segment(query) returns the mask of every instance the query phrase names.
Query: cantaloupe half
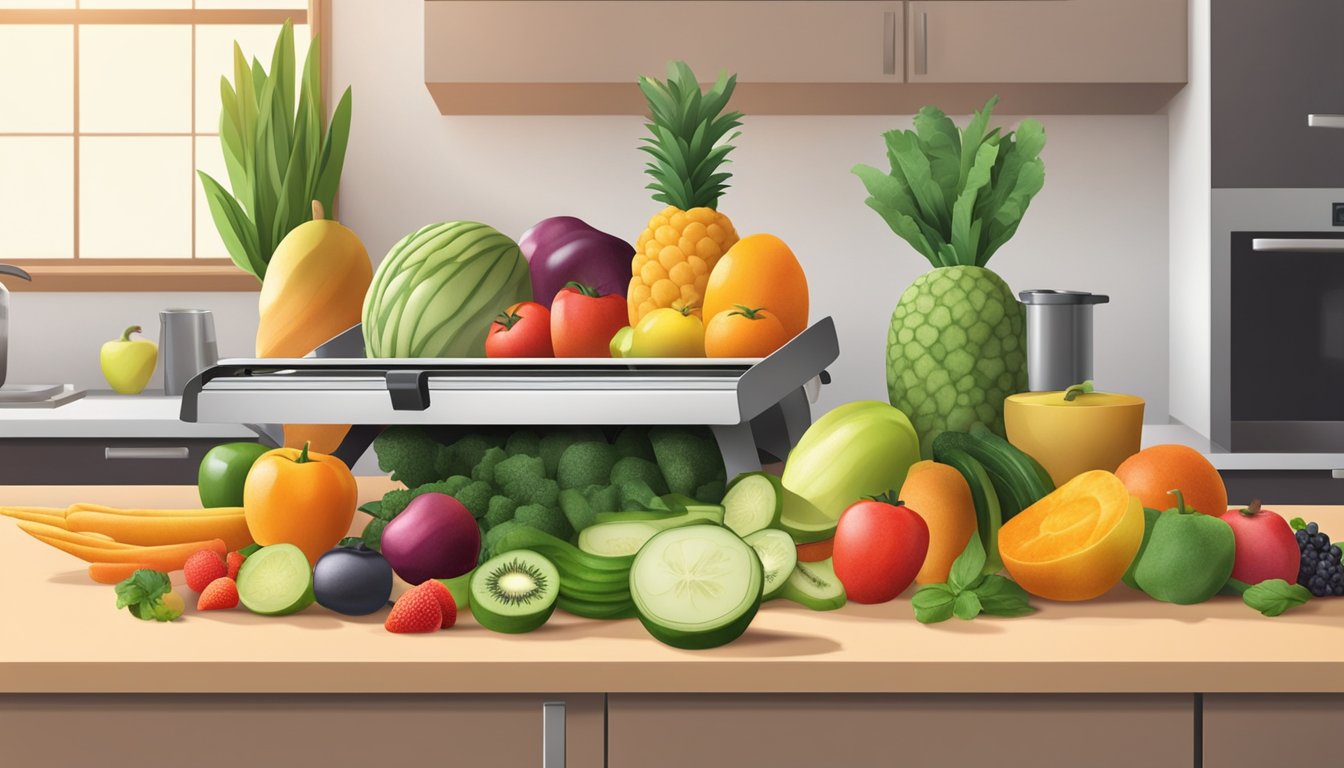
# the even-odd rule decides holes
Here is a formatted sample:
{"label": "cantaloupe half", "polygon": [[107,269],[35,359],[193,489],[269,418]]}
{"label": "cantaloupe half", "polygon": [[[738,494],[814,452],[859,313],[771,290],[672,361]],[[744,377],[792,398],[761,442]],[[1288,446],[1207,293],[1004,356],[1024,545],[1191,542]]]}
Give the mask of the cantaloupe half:
{"label": "cantaloupe half", "polygon": [[999,530],[999,549],[1006,568],[1014,580],[1030,593],[1048,599],[1066,601],[1088,600],[1101,595],[1118,583],[1138,551],[1144,531],[1143,508],[1137,498],[1129,494],[1124,485],[1114,474],[1103,469],[1082,473],[1017,515]]}

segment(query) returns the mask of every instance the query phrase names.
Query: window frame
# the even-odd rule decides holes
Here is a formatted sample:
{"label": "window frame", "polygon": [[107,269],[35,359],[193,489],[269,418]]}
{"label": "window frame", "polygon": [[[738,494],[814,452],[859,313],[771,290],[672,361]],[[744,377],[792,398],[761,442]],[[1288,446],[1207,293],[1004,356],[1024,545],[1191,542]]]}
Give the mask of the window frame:
{"label": "window frame", "polygon": [[[260,282],[225,258],[196,258],[173,260],[158,258],[76,258],[15,258],[6,262],[26,269],[33,281],[11,280],[5,284],[10,290],[24,292],[259,292]],[[95,25],[139,24],[212,24],[281,23],[288,18],[307,25],[311,36],[320,36],[319,61],[323,107],[330,119],[330,0],[308,0],[306,11],[268,9],[0,9],[0,24]],[[79,183],[77,166],[74,193],[76,239],[79,225]],[[77,145],[81,135],[77,130],[72,135]],[[78,48],[75,77],[78,84]],[[193,144],[199,134],[191,133]]]}

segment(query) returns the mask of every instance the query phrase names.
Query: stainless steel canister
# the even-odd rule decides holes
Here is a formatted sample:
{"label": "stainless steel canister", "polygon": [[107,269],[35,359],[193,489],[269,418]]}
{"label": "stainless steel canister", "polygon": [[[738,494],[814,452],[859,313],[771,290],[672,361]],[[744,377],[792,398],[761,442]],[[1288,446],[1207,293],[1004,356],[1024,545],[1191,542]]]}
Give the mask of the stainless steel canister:
{"label": "stainless steel canister", "polygon": [[200,372],[218,362],[217,342],[211,311],[202,309],[165,309],[160,312],[161,328],[159,340],[165,395],[182,395],[187,383]]}
{"label": "stainless steel canister", "polygon": [[1093,377],[1093,309],[1095,305],[1109,302],[1109,296],[1079,291],[1057,290],[1026,290],[1018,294],[1026,309],[1026,322],[1028,373],[1028,388],[1032,391],[1051,391],[1062,390]]}

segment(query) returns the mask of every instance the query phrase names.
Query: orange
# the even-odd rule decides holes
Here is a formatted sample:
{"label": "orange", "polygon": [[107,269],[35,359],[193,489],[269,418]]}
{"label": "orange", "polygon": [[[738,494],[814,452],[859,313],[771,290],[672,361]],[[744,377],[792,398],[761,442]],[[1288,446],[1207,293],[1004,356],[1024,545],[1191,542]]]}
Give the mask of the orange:
{"label": "orange", "polygon": [[754,234],[737,241],[714,265],[705,288],[702,310],[704,319],[712,318],[739,305],[768,308],[775,313],[789,338],[793,338],[808,326],[809,296],[806,276],[791,249],[780,238],[767,234]]}
{"label": "orange", "polygon": [[1145,523],[1142,505],[1115,475],[1105,470],[1092,470],[1079,475],[1026,509],[1002,526],[999,532],[999,550],[1008,572],[1016,582],[1030,593],[1047,599],[1069,601],[1087,600],[1101,595],[1118,583],[1137,553],[1143,537]]}
{"label": "orange", "polygon": [[1187,506],[1205,514],[1218,517],[1228,510],[1227,492],[1222,478],[1210,462],[1196,450],[1185,445],[1165,444],[1149,447],[1127,458],[1115,471],[1130,493],[1138,497],[1144,507],[1162,510],[1175,507],[1175,496],[1168,493],[1174,489],[1181,490]]}
{"label": "orange", "polygon": [[747,358],[766,357],[785,344],[790,338],[773,312],[765,308],[754,308],[743,305],[719,313],[711,318],[705,326],[704,350],[707,357],[722,358]]}
{"label": "orange", "polygon": [[964,550],[971,536],[976,534],[978,525],[971,491],[964,477],[953,467],[925,460],[912,464],[898,496],[905,505],[925,520],[929,530],[929,548],[922,567],[915,577],[918,584],[943,583],[947,581],[952,563]]}

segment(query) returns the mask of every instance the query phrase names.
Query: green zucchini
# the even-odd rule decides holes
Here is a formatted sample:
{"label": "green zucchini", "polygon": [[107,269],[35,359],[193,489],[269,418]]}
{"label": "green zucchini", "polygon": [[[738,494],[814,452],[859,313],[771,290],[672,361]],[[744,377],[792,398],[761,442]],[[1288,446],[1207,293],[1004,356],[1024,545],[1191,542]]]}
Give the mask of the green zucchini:
{"label": "green zucchini", "polygon": [[581,551],[600,556],[633,556],[652,536],[661,531],[691,525],[715,523],[715,515],[697,511],[651,520],[633,520],[598,523],[588,527],[579,533],[577,544]]}
{"label": "green zucchini", "polygon": [[778,525],[783,507],[783,491],[779,477],[763,472],[749,472],[737,476],[728,487],[723,499],[724,516],[722,524],[743,537]]}
{"label": "green zucchini", "polygon": [[752,547],[726,528],[708,525],[693,525],[659,532],[640,549],[631,568],[630,591],[639,619],[653,637],[671,646],[686,649],[703,649],[723,645],[739,637],[747,628],[757,612],[762,598],[764,576],[761,562]]}
{"label": "green zucchini", "polygon": [[780,591],[778,596],[817,611],[824,611],[838,609],[846,603],[846,595],[842,584],[835,575],[832,560],[828,558],[824,561],[810,562],[797,562],[794,569]]}
{"label": "green zucchini", "polygon": [[978,422],[969,430],[970,444],[963,449],[983,465],[995,486],[1002,506],[1003,522],[1007,522],[1019,512],[1035,503],[1055,489],[1053,482],[1044,468],[1030,456]]}
{"label": "green zucchini", "polygon": [[571,614],[585,618],[600,620],[611,620],[633,618],[637,615],[633,602],[627,598],[625,601],[606,603],[589,602],[566,597],[562,592],[557,599],[556,607]]}
{"label": "green zucchini", "polygon": [[971,491],[977,517],[977,529],[986,553],[986,562],[983,572],[987,574],[997,573],[1003,566],[997,542],[1002,519],[998,497],[994,487],[983,465],[964,450],[945,447],[939,453],[938,436],[935,440],[935,455],[938,462],[951,466],[963,475]]}
{"label": "green zucchini", "polygon": [[752,547],[761,561],[765,581],[762,600],[770,600],[777,596],[794,570],[798,562],[797,548],[790,535],[779,529],[769,528],[755,532],[743,537],[745,542]]}

